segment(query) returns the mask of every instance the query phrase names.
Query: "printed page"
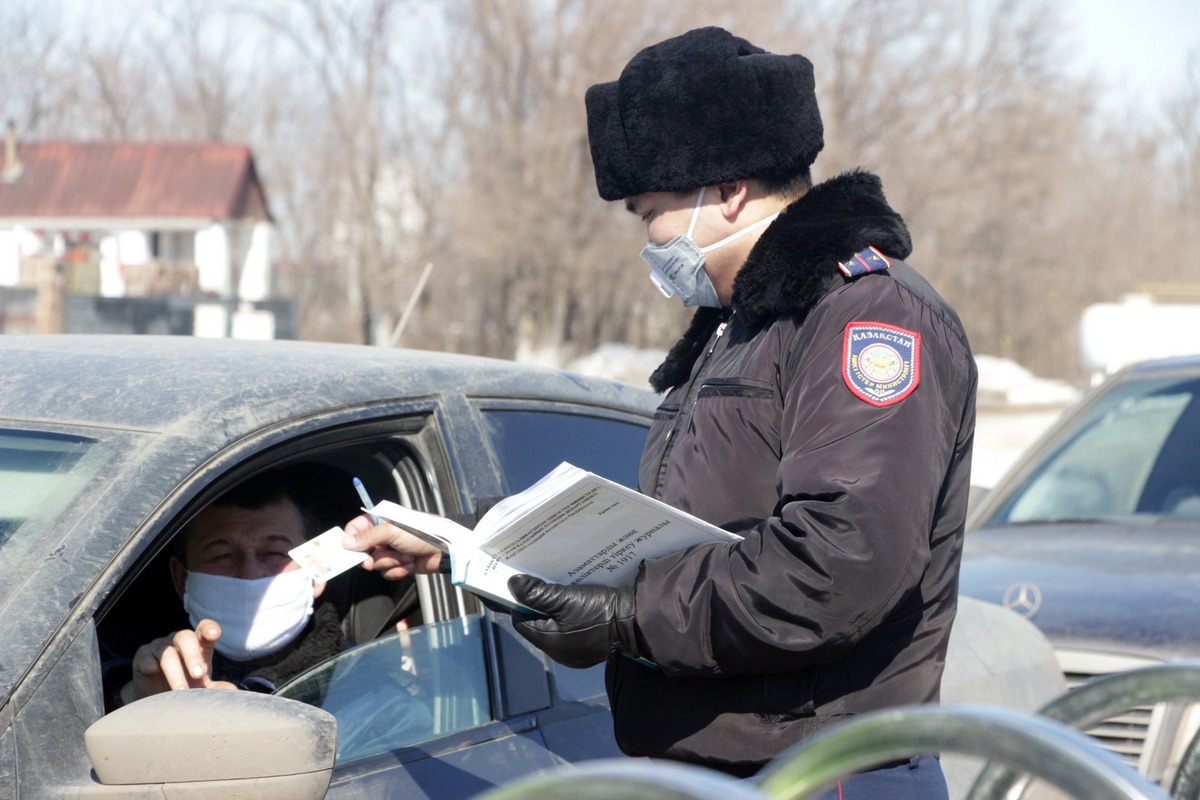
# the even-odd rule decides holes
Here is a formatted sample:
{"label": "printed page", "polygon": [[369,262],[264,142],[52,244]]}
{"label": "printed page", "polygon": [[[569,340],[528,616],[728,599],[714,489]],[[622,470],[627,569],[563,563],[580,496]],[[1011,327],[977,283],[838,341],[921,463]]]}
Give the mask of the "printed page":
{"label": "printed page", "polygon": [[[531,512],[529,503],[522,503],[524,517],[515,512],[496,516],[509,521],[506,528],[488,531],[474,552],[451,546],[452,562],[463,562],[452,566],[452,578],[511,605],[506,585],[508,576],[521,572],[553,582],[567,584],[631,585],[642,560],[674,552],[704,542],[737,541],[740,537],[616,483],[565,464],[547,477],[555,476],[542,489],[537,502],[544,505]],[[477,532],[487,524],[490,511],[477,526]],[[545,495],[558,492],[549,503]]]}
{"label": "printed page", "polygon": [[525,490],[500,500],[482,517],[476,527],[481,539],[485,540],[495,533],[503,531],[526,515],[575,483],[587,477],[590,473],[563,461],[556,468]]}

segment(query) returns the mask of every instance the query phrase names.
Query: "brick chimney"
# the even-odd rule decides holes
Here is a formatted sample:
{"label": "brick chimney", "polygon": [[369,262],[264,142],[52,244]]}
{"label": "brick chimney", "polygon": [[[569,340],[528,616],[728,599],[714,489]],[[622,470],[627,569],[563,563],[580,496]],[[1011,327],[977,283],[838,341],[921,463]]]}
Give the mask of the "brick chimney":
{"label": "brick chimney", "polygon": [[23,170],[17,151],[16,123],[14,119],[10,118],[7,123],[5,146],[5,157],[3,169],[0,173],[0,180],[6,183],[13,183],[19,178]]}

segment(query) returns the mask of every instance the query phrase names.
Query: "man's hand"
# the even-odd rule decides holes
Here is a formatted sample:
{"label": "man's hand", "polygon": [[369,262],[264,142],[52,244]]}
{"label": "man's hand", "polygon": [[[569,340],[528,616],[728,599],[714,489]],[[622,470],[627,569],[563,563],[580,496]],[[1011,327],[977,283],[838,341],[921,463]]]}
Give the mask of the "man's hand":
{"label": "man's hand", "polygon": [[512,614],[513,625],[517,632],[556,661],[568,667],[583,668],[592,666],[620,653],[638,655],[635,618],[635,601],[632,589],[589,585],[568,586],[548,583],[528,575],[515,575],[508,580],[508,587],[519,603],[549,618],[535,618],[517,611]]}
{"label": "man's hand", "polygon": [[132,664],[133,678],[120,692],[126,703],[154,694],[176,689],[201,688],[237,689],[231,682],[211,680],[213,647],[221,634],[220,626],[212,620],[203,620],[195,631],[185,629],[142,646],[135,653]]}
{"label": "man's hand", "polygon": [[384,577],[390,580],[399,580],[413,574],[430,574],[438,571],[442,554],[440,549],[386,521],[375,526],[368,515],[361,515],[351,520],[343,526],[346,535],[342,545],[348,549],[368,552],[368,559],[361,564],[364,568],[381,572]]}

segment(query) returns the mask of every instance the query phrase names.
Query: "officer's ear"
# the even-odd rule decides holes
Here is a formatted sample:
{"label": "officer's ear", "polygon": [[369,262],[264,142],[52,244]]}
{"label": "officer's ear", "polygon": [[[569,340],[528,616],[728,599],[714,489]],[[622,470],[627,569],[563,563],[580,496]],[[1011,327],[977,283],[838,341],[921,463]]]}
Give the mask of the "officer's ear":
{"label": "officer's ear", "polygon": [[735,222],[739,214],[743,211],[750,196],[750,186],[748,181],[744,179],[717,184],[720,200],[719,209],[728,222]]}

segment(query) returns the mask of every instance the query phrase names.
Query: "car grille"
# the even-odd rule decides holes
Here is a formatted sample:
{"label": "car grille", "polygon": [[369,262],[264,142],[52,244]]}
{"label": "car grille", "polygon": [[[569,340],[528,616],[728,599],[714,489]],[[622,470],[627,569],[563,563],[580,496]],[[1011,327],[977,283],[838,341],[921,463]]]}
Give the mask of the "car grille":
{"label": "car grille", "polygon": [[[1200,704],[1162,703],[1156,705],[1134,707],[1107,719],[1086,732],[1102,745],[1151,780],[1168,786],[1177,767],[1182,748],[1191,738],[1200,723]],[[1115,654],[1059,650],[1057,655],[1069,688],[1074,688],[1094,678],[1113,673],[1161,663],[1159,660]]]}
{"label": "car grille", "polygon": [[[1152,726],[1155,708],[1151,706],[1141,706],[1127,710],[1124,714],[1106,719],[1098,726],[1086,732],[1133,767],[1138,767],[1142,754],[1146,751],[1148,734]],[[1068,689],[1072,689],[1104,673],[1090,674],[1075,672],[1065,673]]]}

